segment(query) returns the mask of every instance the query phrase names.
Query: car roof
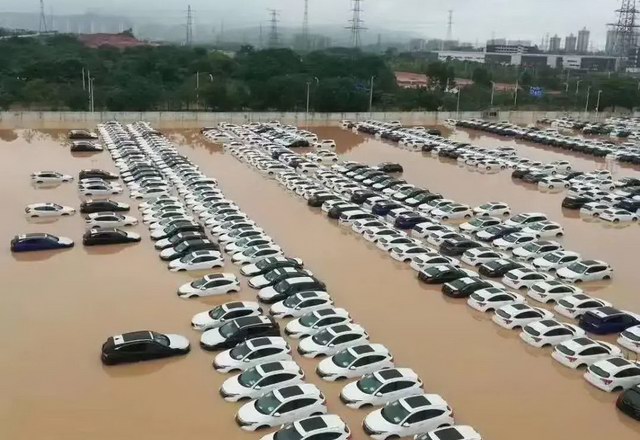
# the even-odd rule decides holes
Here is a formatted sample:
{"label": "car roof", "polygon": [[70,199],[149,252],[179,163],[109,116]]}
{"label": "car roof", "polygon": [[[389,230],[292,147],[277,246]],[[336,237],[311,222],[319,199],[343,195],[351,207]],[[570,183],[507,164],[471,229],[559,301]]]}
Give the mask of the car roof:
{"label": "car roof", "polygon": [[638,364],[636,363],[621,357],[615,357],[613,358],[607,359],[596,363],[597,366],[606,371],[611,372],[615,372],[628,366],[633,365],[638,366]]}
{"label": "car roof", "polygon": [[356,324],[337,324],[339,325],[334,325],[327,328],[326,330],[334,335],[338,335],[343,333],[352,332],[364,332],[363,328]]}
{"label": "car roof", "polygon": [[346,425],[338,415],[320,415],[306,418],[295,422],[294,425],[297,431],[302,434],[306,435],[315,431],[324,431],[322,430],[337,428],[341,430]]}
{"label": "car roof", "polygon": [[[236,278],[237,277],[233,274],[229,273],[219,273],[215,274],[210,274],[205,276],[204,278],[208,281],[210,281],[218,279],[222,279],[235,280]],[[241,304],[243,303],[238,303]]]}
{"label": "car roof", "polygon": [[256,349],[267,346],[286,347],[288,343],[281,337],[261,337],[257,338],[250,339],[246,341],[247,346],[252,349]]}
{"label": "car roof", "polygon": [[365,345],[360,345],[348,348],[347,350],[357,357],[372,353],[388,353],[387,349],[384,345],[380,344],[363,344]]}
{"label": "car roof", "polygon": [[587,312],[599,318],[602,318],[623,314],[625,313],[613,307],[602,307],[597,309],[593,310]]}
{"label": "car roof", "polygon": [[297,371],[301,369],[300,368],[295,361],[277,361],[275,362],[268,362],[260,364],[255,367],[258,372],[262,375],[266,375],[272,373],[284,371]]}
{"label": "car roof", "polygon": [[418,379],[418,375],[410,368],[393,368],[387,369],[380,370],[372,374],[380,381],[384,382],[393,380],[401,378],[407,378]]}
{"label": "car roof", "polygon": [[447,406],[447,402],[439,395],[435,394],[424,394],[420,395],[412,396],[398,400],[403,407],[411,412],[418,409],[433,406]]}
{"label": "car roof", "polygon": [[296,385],[286,386],[278,389],[272,392],[280,401],[284,401],[301,395],[306,395],[316,397],[322,393],[320,391],[315,385],[306,383]]}

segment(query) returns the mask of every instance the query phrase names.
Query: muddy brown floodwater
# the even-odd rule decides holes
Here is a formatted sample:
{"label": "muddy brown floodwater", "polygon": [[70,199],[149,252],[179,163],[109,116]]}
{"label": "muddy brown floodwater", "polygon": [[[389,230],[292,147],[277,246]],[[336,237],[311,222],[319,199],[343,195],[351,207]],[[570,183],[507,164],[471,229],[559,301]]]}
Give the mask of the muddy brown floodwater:
{"label": "muddy brown floodwater", "polygon": [[[115,169],[107,153],[73,158],[62,144],[62,132],[0,131],[0,172],[3,213],[0,238],[5,246],[0,258],[3,293],[0,297],[0,327],[3,337],[0,365],[0,439],[152,439],[200,438],[223,439],[258,439],[263,433],[243,433],[232,420],[239,405],[223,402],[216,390],[228,376],[215,373],[210,365],[213,355],[198,348],[198,335],[189,328],[191,315],[230,299],[180,300],[175,295],[176,288],[194,276],[168,272],[153,249],[144,226],[136,228],[144,237],[140,244],[88,250],[79,245],[68,251],[12,256],[7,243],[15,233],[43,231],[70,237],[80,244],[84,228],[80,215],[50,223],[29,224],[22,215],[26,203],[52,201],[78,207],[80,200],[74,183],[50,189],[34,189],[29,184],[29,172],[50,169],[77,175],[78,170],[89,167]],[[588,385],[579,374],[556,364],[545,350],[530,349],[512,332],[500,329],[486,316],[443,296],[437,288],[422,286],[411,269],[394,261],[346,229],[335,224],[272,181],[198,137],[196,131],[165,131],[204,172],[218,179],[221,187],[291,255],[298,256],[327,284],[336,304],[349,310],[355,320],[368,330],[372,341],[383,343],[393,352],[397,365],[411,367],[422,377],[427,391],[441,394],[455,410],[456,421],[473,425],[486,439],[501,440],[522,439],[638,439],[640,425],[614,409],[615,394],[605,394]],[[439,160],[334,128],[315,129],[324,137],[336,139],[344,158],[373,164],[387,160],[402,162],[407,180],[472,205],[495,199],[510,203],[514,211],[543,211],[566,227],[565,247],[611,262],[616,270],[613,282],[586,286],[588,291],[624,308],[640,311],[634,260],[639,231],[637,225],[613,229],[583,221],[560,209],[561,194],[546,194],[512,183],[508,174],[480,175]],[[194,349],[186,357],[106,368],[99,361],[99,346],[108,335],[145,328],[188,335]],[[359,427],[367,411],[348,410],[337,397],[344,383],[326,384],[313,373],[317,361],[296,358],[311,381],[319,385],[328,398],[329,410],[342,416],[351,427],[356,440],[368,438]],[[522,144],[517,147],[526,155],[551,158],[558,154]],[[243,279],[243,290],[236,298],[256,299]],[[498,140],[480,135],[473,142],[493,144]],[[238,273],[229,263],[223,270]]]}

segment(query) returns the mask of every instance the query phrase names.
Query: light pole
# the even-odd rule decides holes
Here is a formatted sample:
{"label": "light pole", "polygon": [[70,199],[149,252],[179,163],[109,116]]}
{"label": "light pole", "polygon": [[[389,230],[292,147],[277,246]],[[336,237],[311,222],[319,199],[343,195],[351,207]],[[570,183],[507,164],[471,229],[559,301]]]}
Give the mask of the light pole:
{"label": "light pole", "polygon": [[588,86],[586,99],[585,108],[585,116],[586,116],[588,112],[588,108],[590,95],[590,91],[592,87],[590,86]]}
{"label": "light pole", "polygon": [[[311,81],[307,81],[306,83],[307,87],[306,92],[306,114],[308,115],[310,108],[310,87]],[[313,77],[316,82],[316,84],[319,84],[319,80],[317,77]]]}
{"label": "light pole", "polygon": [[519,82],[520,81],[516,80],[515,88],[514,103],[514,107],[517,107],[518,92],[519,86]]}
{"label": "light pole", "polygon": [[581,80],[577,80],[576,85],[576,90],[575,94],[578,95],[579,91],[579,87],[581,82],[583,81]]}
{"label": "light pole", "polygon": [[564,83],[565,87],[565,93],[567,93],[568,95],[569,87],[569,83],[567,82]]}
{"label": "light pole", "polygon": [[[201,72],[197,71],[196,74],[196,110],[198,109],[199,105],[199,82],[200,84],[199,77]],[[212,74],[207,72],[202,72],[208,74],[210,79],[210,82],[213,82],[214,79]]]}
{"label": "light pole", "polygon": [[369,111],[371,117],[372,112],[373,96],[374,82],[375,76],[372,76],[370,80],[370,88],[369,107]]}
{"label": "light pole", "polygon": [[491,95],[490,106],[493,107],[494,102],[495,86],[495,82],[491,81]]}
{"label": "light pole", "polygon": [[598,120],[599,110],[601,94],[602,94],[602,90],[598,90],[597,100],[596,105],[596,120]]}

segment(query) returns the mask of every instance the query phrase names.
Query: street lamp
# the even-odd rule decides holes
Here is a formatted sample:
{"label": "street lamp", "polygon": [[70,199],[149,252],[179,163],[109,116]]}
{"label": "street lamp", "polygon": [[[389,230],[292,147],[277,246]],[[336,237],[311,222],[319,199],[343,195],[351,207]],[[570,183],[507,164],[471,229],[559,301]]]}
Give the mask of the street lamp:
{"label": "street lamp", "polygon": [[596,121],[598,118],[599,110],[601,94],[602,94],[602,90],[598,90],[597,100],[596,107]]}
{"label": "street lamp", "polygon": [[578,95],[579,91],[579,87],[581,82],[583,81],[581,80],[577,80],[576,85],[576,90],[575,94]]}
{"label": "street lamp", "polygon": [[[307,115],[308,115],[310,108],[310,87],[311,81],[307,81],[306,83],[307,87],[306,92],[306,111]],[[316,84],[319,84],[319,80],[317,77],[313,77],[316,82]]]}
{"label": "street lamp", "polygon": [[518,92],[519,86],[519,82],[520,81],[516,80],[515,88],[514,103],[514,107],[517,107]]}
{"label": "street lamp", "polygon": [[372,112],[373,96],[374,82],[375,76],[371,76],[370,83],[370,88],[369,107],[369,111],[371,117]]}
{"label": "street lamp", "polygon": [[[199,72],[198,70],[196,73],[196,111],[199,105],[199,83],[200,85],[199,77],[201,72]],[[213,82],[214,78],[212,74],[207,72],[202,72],[203,73],[208,73],[210,82]]]}
{"label": "street lamp", "polygon": [[495,86],[495,82],[491,81],[490,80],[491,86],[491,95],[490,106],[493,107],[494,101]]}
{"label": "street lamp", "polygon": [[585,116],[586,116],[588,112],[588,108],[590,95],[590,91],[592,87],[593,86],[588,86],[586,98],[585,109]]}
{"label": "street lamp", "polygon": [[459,86],[457,93],[457,103],[456,118],[459,119],[460,119],[460,99],[461,89]]}

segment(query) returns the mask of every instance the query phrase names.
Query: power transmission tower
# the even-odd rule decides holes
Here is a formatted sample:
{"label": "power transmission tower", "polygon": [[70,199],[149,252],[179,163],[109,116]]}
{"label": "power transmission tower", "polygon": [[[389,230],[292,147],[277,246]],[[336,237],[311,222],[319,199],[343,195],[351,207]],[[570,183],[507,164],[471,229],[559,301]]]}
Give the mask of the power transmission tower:
{"label": "power transmission tower", "polygon": [[302,29],[302,47],[305,51],[310,49],[309,21],[308,14],[308,0],[304,0],[304,11]]}
{"label": "power transmission tower", "polygon": [[446,39],[448,41],[452,41],[453,37],[452,36],[453,13],[453,10],[449,10],[448,13],[448,21]]}
{"label": "power transmission tower", "polygon": [[622,0],[620,8],[616,11],[618,15],[618,22],[610,24],[615,33],[614,42],[613,53],[618,56],[624,57],[628,56],[630,50],[636,46],[637,42],[639,25],[637,24],[636,19],[639,11],[636,8],[636,0]]}
{"label": "power transmission tower", "polygon": [[191,5],[188,5],[187,14],[186,35],[186,40],[185,44],[190,47],[193,43],[193,18],[192,14]]}
{"label": "power transmission tower", "polygon": [[39,32],[47,32],[47,22],[45,13],[45,9],[44,0],[40,0],[40,11]]}
{"label": "power transmission tower", "polygon": [[274,9],[268,9],[271,15],[270,26],[270,30],[268,38],[268,46],[271,48],[275,48],[279,46],[280,42],[279,41],[278,24],[279,18],[278,20],[279,11]]}
{"label": "power transmission tower", "polygon": [[361,17],[362,10],[361,5],[362,0],[353,0],[352,14],[352,18],[349,20],[350,24],[346,29],[350,30],[351,34],[351,43],[353,48],[359,48],[361,44],[361,37],[360,32],[367,29],[363,25],[364,21]]}

